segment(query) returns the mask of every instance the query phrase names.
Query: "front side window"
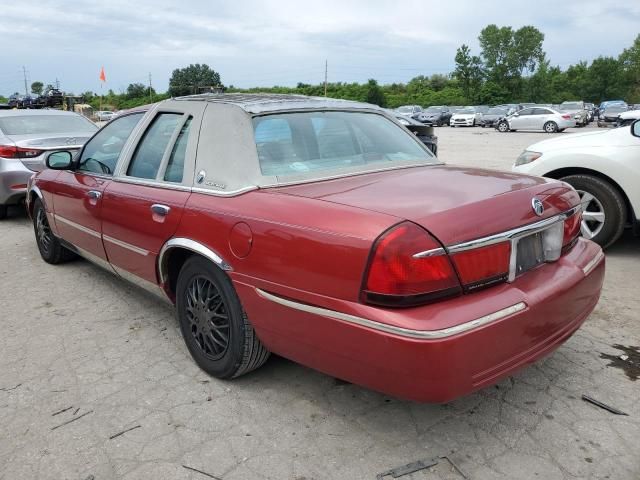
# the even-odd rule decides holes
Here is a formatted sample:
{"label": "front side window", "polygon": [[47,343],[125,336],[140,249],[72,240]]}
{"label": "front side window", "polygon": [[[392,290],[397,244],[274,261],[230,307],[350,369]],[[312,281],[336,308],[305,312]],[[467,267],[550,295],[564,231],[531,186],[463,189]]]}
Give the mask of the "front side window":
{"label": "front side window", "polygon": [[79,159],[78,170],[86,172],[107,175],[112,175],[121,152],[132,131],[143,116],[145,112],[140,112],[120,117],[113,120],[95,135],[85,146]]}
{"label": "front side window", "polygon": [[363,172],[388,167],[408,165],[437,163],[437,159],[427,150],[423,148],[413,136],[382,115],[369,113],[324,111],[318,112],[275,114],[254,118],[254,133],[262,175],[283,177],[290,176],[304,176],[309,177],[339,174],[345,171]]}
{"label": "front side window", "polygon": [[137,147],[129,165],[127,172],[127,176],[145,179],[155,179],[158,174],[164,154],[167,148],[176,128],[183,115],[178,113],[162,113],[157,115],[144,134]]}

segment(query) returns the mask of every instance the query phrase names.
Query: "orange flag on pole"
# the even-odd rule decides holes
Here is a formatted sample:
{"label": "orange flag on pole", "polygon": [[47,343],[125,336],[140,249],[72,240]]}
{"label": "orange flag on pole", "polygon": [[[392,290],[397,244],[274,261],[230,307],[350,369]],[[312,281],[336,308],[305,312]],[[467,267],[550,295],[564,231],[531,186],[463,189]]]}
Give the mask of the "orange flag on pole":
{"label": "orange flag on pole", "polygon": [[104,67],[101,67],[101,69],[100,73],[99,78],[101,82],[106,82],[106,77],[104,69]]}

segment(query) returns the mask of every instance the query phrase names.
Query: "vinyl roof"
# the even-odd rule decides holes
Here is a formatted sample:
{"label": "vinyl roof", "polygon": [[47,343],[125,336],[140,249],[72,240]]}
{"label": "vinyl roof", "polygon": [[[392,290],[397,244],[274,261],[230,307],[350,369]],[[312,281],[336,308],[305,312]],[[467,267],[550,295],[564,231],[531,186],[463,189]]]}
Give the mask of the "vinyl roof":
{"label": "vinyl roof", "polygon": [[235,105],[250,113],[256,114],[281,110],[302,109],[329,109],[333,108],[344,109],[369,109],[382,110],[378,106],[360,102],[322,97],[314,97],[301,95],[256,93],[254,94],[234,93],[226,94],[208,93],[174,98],[174,100],[181,101],[205,101],[215,103],[222,103]]}

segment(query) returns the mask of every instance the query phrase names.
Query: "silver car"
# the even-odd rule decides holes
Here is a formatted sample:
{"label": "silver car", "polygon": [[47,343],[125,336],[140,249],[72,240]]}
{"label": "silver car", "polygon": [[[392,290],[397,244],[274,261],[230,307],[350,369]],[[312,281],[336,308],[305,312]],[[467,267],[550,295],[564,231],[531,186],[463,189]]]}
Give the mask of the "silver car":
{"label": "silver car", "polygon": [[541,130],[550,133],[561,132],[567,128],[576,127],[576,121],[571,114],[560,112],[552,108],[536,106],[525,108],[508,116],[499,122],[496,127],[500,132],[504,132],[520,130]]}
{"label": "silver car", "polygon": [[28,179],[34,172],[44,169],[44,153],[51,150],[77,150],[99,129],[96,125],[76,113],[54,110],[2,110],[0,114],[0,220],[7,215],[7,206],[20,204],[25,198]]}

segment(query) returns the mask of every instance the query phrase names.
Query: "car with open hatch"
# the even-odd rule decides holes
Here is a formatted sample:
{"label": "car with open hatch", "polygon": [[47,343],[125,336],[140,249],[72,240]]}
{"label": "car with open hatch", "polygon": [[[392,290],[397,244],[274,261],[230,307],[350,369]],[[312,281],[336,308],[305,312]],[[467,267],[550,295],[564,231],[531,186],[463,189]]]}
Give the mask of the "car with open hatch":
{"label": "car with open hatch", "polygon": [[604,275],[604,257],[598,245],[579,236],[581,213],[579,195],[566,183],[534,176],[445,165],[413,134],[380,107],[349,101],[286,95],[208,94],[171,99],[114,118],[76,153],[61,151],[48,154],[47,168],[30,180],[28,205],[40,254],[45,261],[56,265],[78,254],[172,303],[188,350],[201,368],[212,376],[229,380],[261,366],[272,352],[335,377],[395,396],[418,401],[445,402],[494,383],[555,350],[579,328],[598,302]]}

